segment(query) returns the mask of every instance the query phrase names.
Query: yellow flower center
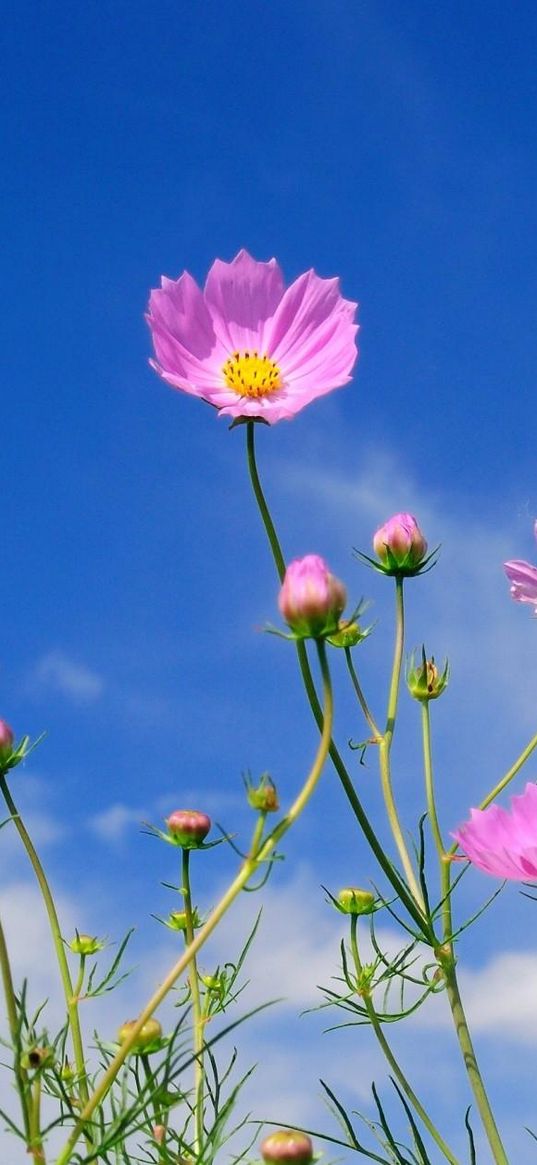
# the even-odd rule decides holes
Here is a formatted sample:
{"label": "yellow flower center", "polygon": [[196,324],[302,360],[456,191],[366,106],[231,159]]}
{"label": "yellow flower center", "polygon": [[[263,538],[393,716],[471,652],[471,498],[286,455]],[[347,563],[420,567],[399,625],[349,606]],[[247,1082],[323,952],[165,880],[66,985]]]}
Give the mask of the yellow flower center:
{"label": "yellow flower center", "polygon": [[262,397],[282,388],[281,374],[278,365],[266,355],[261,355],[256,351],[252,352],[246,351],[242,352],[236,351],[225,363],[222,370],[227,386],[240,396],[246,396],[256,398]]}

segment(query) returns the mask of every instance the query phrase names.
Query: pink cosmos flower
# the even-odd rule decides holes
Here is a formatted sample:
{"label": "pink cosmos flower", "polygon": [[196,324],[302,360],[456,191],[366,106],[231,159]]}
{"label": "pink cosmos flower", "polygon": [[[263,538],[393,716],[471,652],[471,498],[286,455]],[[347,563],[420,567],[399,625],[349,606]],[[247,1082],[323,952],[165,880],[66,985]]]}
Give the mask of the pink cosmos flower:
{"label": "pink cosmos flower", "polygon": [[472,864],[490,874],[507,879],[522,881],[537,879],[537,785],[528,782],[523,794],[511,797],[511,812],[493,804],[484,810],[472,809],[470,819],[452,834]]}
{"label": "pink cosmos flower", "polygon": [[332,574],[323,558],[317,555],[308,555],[293,561],[288,565],[278,598],[278,604],[281,613],[292,630],[300,638],[325,636],[337,630],[339,618],[346,604],[346,590],[343,583]]}
{"label": "pink cosmos flower", "polygon": [[338,278],[323,279],[310,269],[285,288],[281,269],[274,258],[267,262],[255,261],[244,249],[229,263],[215,259],[202,291],[186,270],[176,281],[163,277],[160,288],[151,291],[147,320],[151,329],[156,358],[151,364],[170,385],[214,405],[222,416],[261,418],[269,423],[291,418],[312,400],[348,383],[357,354],[355,314],[357,305],[341,297]]}
{"label": "pink cosmos flower", "polygon": [[383,563],[390,566],[407,567],[413,569],[421,563],[427,553],[427,543],[415,517],[408,513],[402,512],[394,515],[377,530],[373,538],[373,547],[376,554]]}
{"label": "pink cosmos flower", "polygon": [[[532,604],[537,614],[537,567],[523,560],[510,560],[504,564],[504,570],[511,584],[510,589],[511,596],[515,601]],[[537,538],[537,520],[534,524],[534,533]]]}

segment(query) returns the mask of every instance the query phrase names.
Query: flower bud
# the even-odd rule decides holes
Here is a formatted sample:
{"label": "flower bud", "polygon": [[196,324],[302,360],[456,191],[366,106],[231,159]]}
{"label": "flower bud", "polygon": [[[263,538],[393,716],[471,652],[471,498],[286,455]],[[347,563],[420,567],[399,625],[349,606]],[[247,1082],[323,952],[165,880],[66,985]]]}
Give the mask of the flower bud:
{"label": "flower bud", "polygon": [[[185,910],[171,912],[164,924],[172,930],[182,932],[186,932],[188,925],[188,916]],[[201,925],[201,921],[197,909],[194,907],[191,914],[192,928],[197,930]]]}
{"label": "flower bud", "polygon": [[193,849],[201,846],[211,827],[211,819],[204,813],[193,810],[177,810],[172,812],[166,820],[167,827],[175,842],[183,849]]}
{"label": "flower bud", "polygon": [[373,548],[387,574],[410,574],[418,573],[427,552],[427,542],[414,517],[407,513],[398,513],[392,517],[377,530],[373,538]]}
{"label": "flower bud", "polygon": [[159,1145],[163,1145],[165,1140],[166,1134],[166,1126],[161,1124],[154,1125],[152,1131],[155,1142]]}
{"label": "flower bud", "polygon": [[53,1049],[47,1046],[34,1046],[22,1055],[21,1060],[21,1067],[27,1070],[39,1070],[45,1067],[52,1065],[54,1060],[54,1053]]}
{"label": "flower bud", "polygon": [[266,1165],[310,1165],[314,1158],[312,1141],[306,1133],[292,1130],[280,1130],[264,1138],[260,1146],[261,1154]]}
{"label": "flower bud", "polygon": [[374,893],[369,891],[354,887],[346,887],[339,892],[337,896],[337,903],[341,912],[352,915],[357,915],[370,914],[374,912],[376,901]]}
{"label": "flower bud", "polygon": [[0,719],[0,770],[5,762],[9,760],[13,751],[14,740],[14,736],[13,732],[9,726],[4,720]]}
{"label": "flower bud", "polygon": [[277,790],[269,774],[264,772],[260,779],[259,785],[255,787],[247,780],[245,781],[246,785],[247,797],[249,805],[254,809],[262,813],[274,812],[279,809],[279,804]]}
{"label": "flower bud", "polygon": [[95,937],[85,934],[80,934],[77,932],[75,936],[69,943],[69,948],[74,954],[78,954],[84,956],[92,955],[103,949],[105,945],[103,941]]}
{"label": "flower bud", "polygon": [[446,659],[443,670],[440,674],[433,657],[427,660],[424,649],[422,649],[422,662],[416,666],[414,656],[411,657],[407,674],[407,685],[411,695],[420,702],[426,702],[439,697],[447,686],[449,675],[449,665]]}
{"label": "flower bud", "polygon": [[369,635],[371,628],[363,630],[356,620],[339,620],[338,626],[336,631],[328,637],[328,641],[332,646],[340,648],[351,648],[356,646],[364,640]]}
{"label": "flower bud", "polygon": [[309,555],[290,563],[287,568],[278,599],[279,610],[296,637],[300,639],[309,637],[318,638],[337,632],[339,618],[346,604],[346,590],[342,582],[331,574],[325,561],[318,555]]}
{"label": "flower bud", "polygon": [[[156,1018],[151,1018],[144,1023],[133,1044],[132,1051],[139,1051],[148,1052],[154,1050],[153,1045],[158,1045],[162,1037],[162,1026]],[[138,1021],[136,1020],[128,1020],[119,1028],[117,1039],[120,1044],[125,1043],[130,1037],[133,1029]]]}

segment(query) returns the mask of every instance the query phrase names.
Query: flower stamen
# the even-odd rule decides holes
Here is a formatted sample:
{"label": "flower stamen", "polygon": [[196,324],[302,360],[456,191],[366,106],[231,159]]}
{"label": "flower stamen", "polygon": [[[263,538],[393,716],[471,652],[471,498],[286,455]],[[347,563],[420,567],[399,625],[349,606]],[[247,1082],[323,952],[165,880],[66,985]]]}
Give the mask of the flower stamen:
{"label": "flower stamen", "polygon": [[227,386],[240,396],[259,398],[277,391],[283,387],[280,369],[277,364],[266,355],[259,355],[258,351],[236,351],[225,363],[222,370]]}

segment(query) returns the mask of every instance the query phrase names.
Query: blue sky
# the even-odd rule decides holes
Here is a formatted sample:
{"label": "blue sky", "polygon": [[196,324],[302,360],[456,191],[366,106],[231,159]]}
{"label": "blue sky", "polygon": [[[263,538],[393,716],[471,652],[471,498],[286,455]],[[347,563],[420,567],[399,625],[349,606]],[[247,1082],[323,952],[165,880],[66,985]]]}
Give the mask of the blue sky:
{"label": "blue sky", "polygon": [[[383,699],[391,629],[387,587],[352,561],[351,546],[367,548],[373,529],[395,509],[416,509],[431,543],[443,543],[441,564],[409,594],[409,646],[423,641],[453,662],[453,683],[437,711],[437,746],[446,830],[499,777],[535,729],[535,628],[529,613],[510,604],[500,565],[506,557],[536,557],[531,532],[537,505],[534,434],[537,162],[534,148],[537,11],[531,3],[423,3],[356,0],[187,4],[169,1],[68,5],[7,3],[3,33],[2,266],[6,291],[2,356],[5,406],[0,477],[3,517],[1,712],[18,733],[49,734],[16,782],[73,925],[116,934],[138,919],[142,982],[153,982],[145,948],[163,939],[148,916],[167,908],[158,880],[169,876],[169,854],[139,834],[138,822],[196,799],[230,829],[246,829],[239,774],[270,768],[283,794],[295,788],[316,743],[288,648],[258,631],[276,617],[274,576],[247,484],[243,433],[160,382],[148,366],[150,343],[143,316],[150,287],[186,268],[202,281],[215,255],[228,260],[244,245],[260,260],[276,254],[290,280],[311,265],[323,276],[340,275],[345,296],[360,300],[360,356],[354,383],[259,436],[259,459],[288,555],[324,552],[355,596],[370,595],[379,630],[364,650],[364,671],[375,704]],[[534,1058],[525,1009],[537,971],[532,906],[509,887],[498,907],[498,927],[482,925],[464,947],[476,1025],[511,1147],[519,1162],[532,1159],[517,1126],[531,1119],[532,1094],[510,1078],[513,1059],[529,1073]],[[286,846],[288,860],[267,906],[268,948],[279,925],[278,888],[290,917],[286,974],[296,1013],[303,1004],[295,968],[314,959],[313,920],[325,912],[319,883],[367,882],[375,873],[329,772],[316,804]],[[333,1057],[305,1028],[309,1078],[298,1096],[305,1065],[265,1032],[266,1066],[258,1070],[260,1094],[275,1093],[270,1115],[314,1121],[318,1076],[357,1082],[358,1102],[366,1107],[369,1078],[384,1073],[360,1028]],[[420,1032],[426,1046],[437,1039],[442,1066],[435,1085],[412,1041],[400,1045],[438,1117],[453,1121],[447,1091],[465,1108],[453,1044],[440,1019]],[[415,710],[407,705],[400,737],[398,793],[410,827],[422,809]],[[26,871],[2,831],[5,911],[31,901]],[[343,741],[364,731],[343,688],[337,723]],[[337,924],[320,925],[326,980],[337,968]],[[223,851],[215,851],[213,882],[199,891],[207,903],[232,866]],[[469,874],[464,905],[473,908],[490,889],[484,876]],[[520,976],[509,1012],[496,984]],[[373,815],[380,809],[371,765],[366,793]],[[18,937],[22,974],[28,941]]]}

